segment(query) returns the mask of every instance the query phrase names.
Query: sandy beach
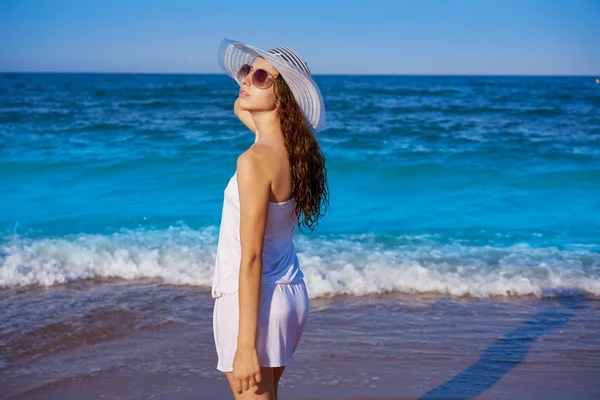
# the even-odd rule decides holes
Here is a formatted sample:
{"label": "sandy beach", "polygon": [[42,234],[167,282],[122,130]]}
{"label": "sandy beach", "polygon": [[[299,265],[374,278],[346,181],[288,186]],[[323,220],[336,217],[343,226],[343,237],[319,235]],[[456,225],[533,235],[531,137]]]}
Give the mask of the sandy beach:
{"label": "sandy beach", "polygon": [[[582,297],[542,300],[531,297],[478,299],[420,295],[416,296],[388,294],[358,297],[340,296],[329,299],[311,299],[310,320],[294,359],[284,373],[280,386],[280,399],[426,399],[449,398],[506,399],[595,399],[600,395],[597,375],[600,368],[600,351],[597,338],[600,302]],[[13,308],[13,319],[17,326],[18,316],[33,312],[36,304],[50,304],[58,298],[75,298],[84,293],[104,305],[96,309],[88,308],[60,324],[45,323],[43,328],[21,335],[1,334],[3,367],[0,371],[0,386],[3,400],[38,399],[224,399],[232,398],[225,378],[217,369],[212,333],[212,300],[208,291],[192,287],[163,285],[149,281],[144,283],[81,282],[44,289],[18,289],[3,291],[3,306],[20,303],[19,310]],[[61,319],[70,307],[63,304],[38,317]],[[118,308],[107,310],[108,297],[114,298]]]}

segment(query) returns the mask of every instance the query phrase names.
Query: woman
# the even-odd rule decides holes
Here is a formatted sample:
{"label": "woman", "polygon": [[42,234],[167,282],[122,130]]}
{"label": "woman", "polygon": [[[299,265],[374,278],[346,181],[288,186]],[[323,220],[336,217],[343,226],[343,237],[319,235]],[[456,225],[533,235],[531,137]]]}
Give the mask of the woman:
{"label": "woman", "polygon": [[293,243],[295,227],[303,214],[302,223],[312,230],[321,214],[321,205],[328,202],[325,161],[314,134],[324,127],[325,109],[319,88],[312,78],[306,62],[292,48],[278,47],[266,51],[224,38],[219,48],[218,58],[221,68],[241,86],[234,107],[235,114],[255,135],[255,143],[238,157],[235,171],[224,191],[224,199],[212,291],[215,300],[213,322],[214,336],[218,357],[217,369],[225,372],[235,399],[277,399],[278,384],[286,365],[290,362],[306,325],[309,305],[308,294]]}

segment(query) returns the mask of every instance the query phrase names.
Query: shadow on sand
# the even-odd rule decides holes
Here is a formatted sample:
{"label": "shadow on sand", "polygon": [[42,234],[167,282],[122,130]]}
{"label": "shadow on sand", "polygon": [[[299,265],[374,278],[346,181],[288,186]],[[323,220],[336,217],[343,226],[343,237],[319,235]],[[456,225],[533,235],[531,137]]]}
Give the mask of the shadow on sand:
{"label": "shadow on sand", "polygon": [[586,300],[581,297],[571,297],[557,300],[551,308],[537,313],[529,320],[518,326],[488,347],[481,355],[478,361],[452,378],[418,398],[422,400],[447,399],[472,399],[484,393],[523,361],[535,341],[566,324],[569,319],[574,315],[574,310],[585,307],[582,303]]}

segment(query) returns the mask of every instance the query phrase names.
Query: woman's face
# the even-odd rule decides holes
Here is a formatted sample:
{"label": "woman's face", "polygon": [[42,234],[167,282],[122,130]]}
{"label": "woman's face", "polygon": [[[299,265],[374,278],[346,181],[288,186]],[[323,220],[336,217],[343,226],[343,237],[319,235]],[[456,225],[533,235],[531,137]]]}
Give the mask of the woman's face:
{"label": "woman's face", "polygon": [[[276,100],[273,85],[266,89],[259,89],[252,84],[252,73],[249,73],[242,81],[240,89],[246,92],[249,96],[239,96],[240,106],[246,110],[251,111],[273,111],[276,107]],[[263,69],[267,71],[276,79],[279,73],[268,61],[261,57],[256,57],[252,64],[253,68],[253,72],[257,69]]]}

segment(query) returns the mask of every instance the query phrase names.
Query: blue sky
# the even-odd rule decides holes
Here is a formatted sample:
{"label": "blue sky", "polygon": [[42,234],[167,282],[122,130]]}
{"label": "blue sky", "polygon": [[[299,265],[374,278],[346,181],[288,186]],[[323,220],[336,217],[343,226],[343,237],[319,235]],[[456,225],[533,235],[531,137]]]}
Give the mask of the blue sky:
{"label": "blue sky", "polygon": [[284,44],[295,49],[308,61],[314,74],[413,74],[600,75],[600,0],[538,1],[527,0],[383,1],[303,1],[101,0],[0,0],[0,71],[147,72],[220,73],[216,59],[217,46],[223,37],[245,42],[264,49]]}

